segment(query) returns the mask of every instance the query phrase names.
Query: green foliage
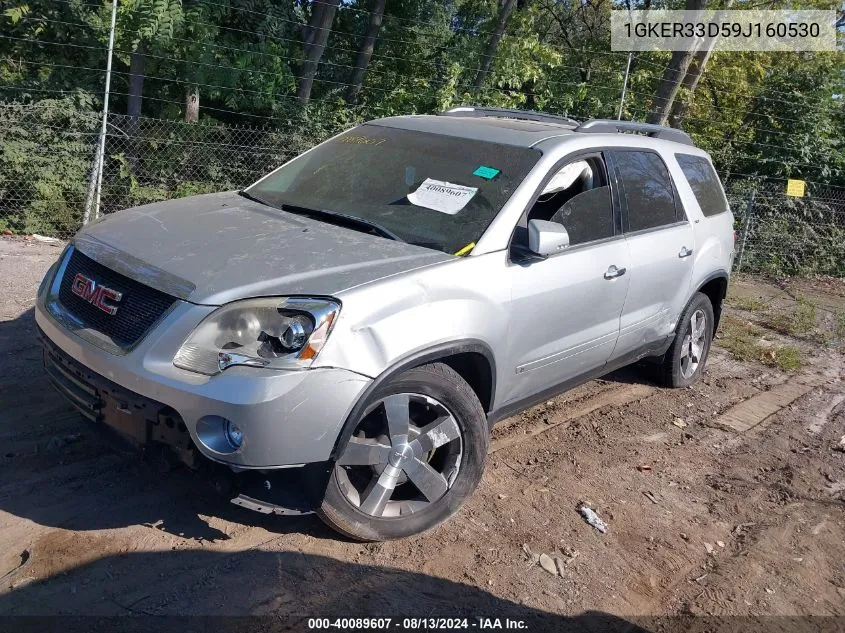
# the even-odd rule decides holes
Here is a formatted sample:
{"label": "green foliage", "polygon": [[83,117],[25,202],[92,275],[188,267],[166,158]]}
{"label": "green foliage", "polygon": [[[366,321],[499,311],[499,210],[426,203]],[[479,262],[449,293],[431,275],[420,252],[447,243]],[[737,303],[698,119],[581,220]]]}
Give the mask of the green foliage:
{"label": "green foliage", "polygon": [[784,345],[768,340],[765,330],[747,321],[743,321],[727,314],[723,319],[720,329],[721,333],[717,340],[717,344],[728,352],[736,359],[742,361],[755,361],[787,371],[795,371],[803,365],[803,359],[799,349],[790,345]]}
{"label": "green foliage", "polygon": [[786,212],[781,214],[767,216],[754,220],[752,235],[748,243],[743,261],[743,271],[764,272],[776,275],[830,275],[840,277],[845,276],[845,226],[814,222]]}
{"label": "green foliage", "polygon": [[789,336],[800,337],[810,334],[816,330],[817,322],[817,312],[816,305],[806,297],[798,296],[794,306],[791,311],[772,311],[766,316],[765,324],[768,328]]}
{"label": "green foliage", "polygon": [[56,100],[42,100],[36,108],[17,105],[0,107],[0,220],[2,228],[23,233],[40,233],[50,235],[67,235],[75,231],[80,224],[86,193],[87,176],[92,162],[97,123],[96,118],[90,110],[91,98],[81,93],[79,96]]}
{"label": "green foliage", "polygon": [[[301,107],[294,95],[302,61],[301,30],[314,8],[311,0],[119,0],[103,198],[106,210],[169,197],[243,186],[303,149],[343,129],[371,118],[412,113],[429,113],[468,103],[542,110],[581,118],[616,117],[628,55],[609,51],[610,2],[519,1],[509,19],[481,90],[472,87],[502,4],[496,0],[390,0],[357,106],[349,107],[343,98],[372,7],[372,0],[342,1],[315,79],[311,102]],[[810,182],[810,198],[793,201],[767,190],[758,198],[742,270],[787,274],[845,274],[845,201],[825,194],[820,184],[845,187],[845,109],[842,51],[835,53],[715,53],[694,93],[683,89],[678,99],[688,106],[679,124],[713,155],[717,168],[730,187],[731,202],[741,225],[747,197],[767,179],[802,178]],[[0,222],[4,228],[66,235],[76,227],[83,208],[98,127],[111,9],[109,0],[0,0],[0,142]],[[633,54],[622,117],[639,121],[648,116],[669,52]],[[137,132],[121,114],[126,111],[130,57],[143,41],[148,52],[141,119]],[[199,125],[183,124],[187,88],[197,87],[201,103]],[[656,8],[681,6],[675,1],[649,5]]]}
{"label": "green foliage", "polygon": [[726,300],[729,306],[737,309],[749,312],[757,312],[765,310],[768,304],[760,299],[755,297],[731,295]]}

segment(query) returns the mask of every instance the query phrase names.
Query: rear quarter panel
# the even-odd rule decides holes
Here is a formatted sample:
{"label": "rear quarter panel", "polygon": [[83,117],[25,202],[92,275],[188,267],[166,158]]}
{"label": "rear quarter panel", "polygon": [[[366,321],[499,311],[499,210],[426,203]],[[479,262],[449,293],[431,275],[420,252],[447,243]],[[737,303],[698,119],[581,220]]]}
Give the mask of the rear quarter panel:
{"label": "rear quarter panel", "polygon": [[[694,265],[691,291],[697,290],[717,272],[722,272],[729,276],[731,270],[734,256],[734,219],[731,211],[707,217],[703,212],[673,152],[662,152],[668,166],[687,216],[692,224],[695,238]],[[684,147],[675,152],[703,157],[709,160],[709,156],[700,149]]]}

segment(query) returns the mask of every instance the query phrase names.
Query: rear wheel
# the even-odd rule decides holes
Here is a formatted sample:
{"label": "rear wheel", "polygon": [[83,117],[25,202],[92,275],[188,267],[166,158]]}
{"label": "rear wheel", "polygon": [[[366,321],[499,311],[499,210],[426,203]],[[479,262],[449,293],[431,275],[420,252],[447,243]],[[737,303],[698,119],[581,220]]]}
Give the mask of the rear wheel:
{"label": "rear wheel", "polygon": [[488,444],[488,433],[483,408],[471,388],[454,370],[443,364],[432,364],[409,370],[373,393],[350,438],[337,459],[318,513],[325,522],[341,533],[360,540],[384,540],[414,535],[433,527],[453,515],[475,488],[482,475]]}
{"label": "rear wheel", "polygon": [[667,387],[686,387],[697,381],[702,375],[712,341],[715,322],[712,304],[707,296],[700,292],[695,294],[679,319],[672,345],[665,355],[661,368],[661,380]]}

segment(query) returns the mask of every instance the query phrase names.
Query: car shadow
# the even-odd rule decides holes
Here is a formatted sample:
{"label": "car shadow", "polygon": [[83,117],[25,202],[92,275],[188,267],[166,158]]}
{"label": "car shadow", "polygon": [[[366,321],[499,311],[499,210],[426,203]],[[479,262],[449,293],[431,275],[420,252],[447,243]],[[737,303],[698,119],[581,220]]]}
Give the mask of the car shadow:
{"label": "car shadow", "polygon": [[623,367],[601,377],[600,380],[624,384],[643,384],[653,386],[660,386],[657,377],[657,366],[649,361],[643,360],[631,365]]}
{"label": "car shadow", "polygon": [[[608,631],[645,632],[637,623],[601,612],[587,612],[570,618],[505,599],[473,586],[403,569],[343,562],[323,555],[255,550],[234,552],[180,551],[134,553],[106,557],[16,588],[0,596],[0,630],[31,631],[48,630],[152,630],[209,631],[310,630],[308,618],[393,617],[393,630],[442,630],[446,629],[401,626],[403,618],[468,618],[468,628],[478,628],[479,618],[501,619],[500,629],[506,628],[505,619],[523,622],[526,631]],[[26,565],[16,572],[13,583],[27,576]],[[365,630],[353,625],[346,630]]]}

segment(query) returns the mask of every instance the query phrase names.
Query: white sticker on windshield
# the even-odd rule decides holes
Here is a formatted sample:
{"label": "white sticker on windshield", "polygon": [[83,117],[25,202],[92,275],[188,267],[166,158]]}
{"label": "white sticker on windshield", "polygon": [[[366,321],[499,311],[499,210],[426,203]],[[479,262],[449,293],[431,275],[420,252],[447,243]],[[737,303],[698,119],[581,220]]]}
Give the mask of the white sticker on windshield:
{"label": "white sticker on windshield", "polygon": [[412,204],[452,215],[456,214],[463,209],[477,192],[478,188],[458,185],[443,181],[427,178],[416,191],[408,194],[407,198]]}

